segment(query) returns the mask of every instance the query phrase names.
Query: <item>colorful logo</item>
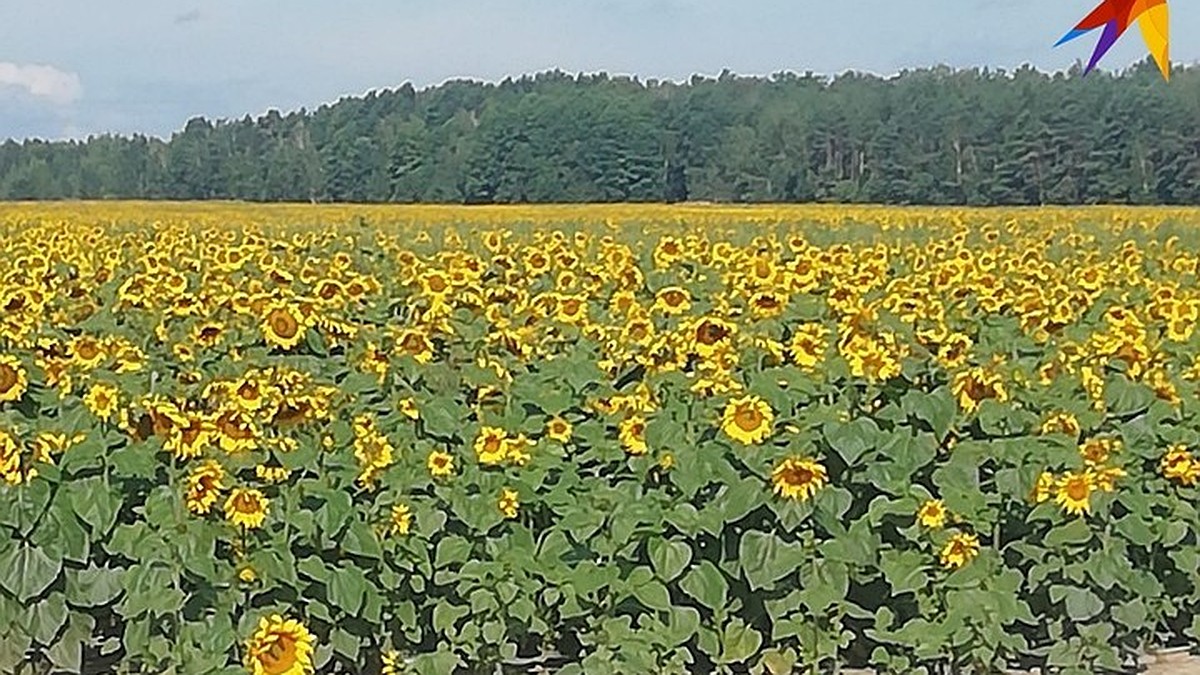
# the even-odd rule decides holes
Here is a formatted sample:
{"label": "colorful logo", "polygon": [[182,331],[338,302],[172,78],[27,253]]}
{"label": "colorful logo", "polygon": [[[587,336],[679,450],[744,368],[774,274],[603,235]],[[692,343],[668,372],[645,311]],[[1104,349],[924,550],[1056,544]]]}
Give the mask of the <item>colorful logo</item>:
{"label": "colorful logo", "polygon": [[1169,80],[1170,74],[1169,47],[1169,13],[1167,0],[1105,0],[1101,4],[1056,43],[1056,47],[1099,28],[1103,28],[1102,36],[1085,70],[1085,74],[1092,70],[1133,22],[1137,21],[1150,53],[1158,65],[1163,77]]}

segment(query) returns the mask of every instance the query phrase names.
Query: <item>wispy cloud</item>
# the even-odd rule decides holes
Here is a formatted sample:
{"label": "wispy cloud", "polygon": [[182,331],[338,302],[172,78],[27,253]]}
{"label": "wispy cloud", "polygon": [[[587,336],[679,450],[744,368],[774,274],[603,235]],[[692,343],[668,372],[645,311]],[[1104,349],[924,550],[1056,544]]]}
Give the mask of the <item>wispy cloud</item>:
{"label": "wispy cloud", "polygon": [[177,25],[192,23],[200,20],[203,16],[202,12],[197,7],[174,17],[174,23]]}
{"label": "wispy cloud", "polygon": [[69,104],[79,99],[84,91],[78,75],[60,70],[52,66],[37,64],[20,64],[8,62],[0,62],[0,93],[6,88],[19,89],[34,97],[44,99],[57,104]]}

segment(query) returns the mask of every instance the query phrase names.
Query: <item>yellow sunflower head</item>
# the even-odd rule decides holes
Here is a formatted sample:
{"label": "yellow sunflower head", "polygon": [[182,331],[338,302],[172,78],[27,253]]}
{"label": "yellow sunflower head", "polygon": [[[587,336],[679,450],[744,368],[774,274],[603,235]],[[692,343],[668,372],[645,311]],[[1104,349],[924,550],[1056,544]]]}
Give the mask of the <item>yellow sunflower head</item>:
{"label": "yellow sunflower head", "polygon": [[1088,471],[1070,472],[1063,475],[1057,483],[1055,501],[1067,513],[1073,515],[1081,515],[1086,512],[1090,513],[1090,498],[1092,493],[1097,487],[1093,473]]}
{"label": "yellow sunflower head", "polygon": [[516,519],[520,505],[519,500],[519,494],[515,491],[508,488],[504,488],[499,499],[497,504],[499,509],[506,519]]}
{"label": "yellow sunflower head", "polygon": [[261,527],[266,518],[268,503],[268,499],[257,489],[239,487],[233,490],[224,505],[225,517],[232,525],[253,529]]}
{"label": "yellow sunflower head", "polygon": [[806,501],[814,496],[828,481],[827,471],[823,465],[814,460],[798,456],[787,458],[775,467],[771,476],[774,492],[781,497],[798,501]]}
{"label": "yellow sunflower head", "polygon": [[939,529],[943,527],[947,518],[947,513],[943,501],[939,499],[931,499],[924,502],[919,509],[917,514],[918,520],[922,526],[932,529]]}
{"label": "yellow sunflower head", "polygon": [[267,343],[285,350],[290,350],[297,346],[304,337],[305,323],[305,318],[298,309],[283,303],[274,303],[265,307],[262,316],[262,332]]}
{"label": "yellow sunflower head", "polygon": [[315,672],[312,657],[315,647],[315,639],[303,624],[293,619],[286,619],[276,614],[260,620],[258,631],[247,641],[244,665],[254,675],[305,675]]}
{"label": "yellow sunflower head", "polygon": [[960,532],[953,534],[943,547],[940,553],[941,564],[948,569],[955,569],[964,566],[976,557],[980,550],[980,544],[977,536],[973,534]]}
{"label": "yellow sunflower head", "polygon": [[743,444],[756,444],[761,442],[770,434],[774,420],[774,413],[768,404],[759,397],[752,395],[731,400],[726,406],[723,415],[721,428],[731,438]]}
{"label": "yellow sunflower head", "polygon": [[427,467],[432,477],[437,478],[447,478],[453,475],[455,470],[454,465],[454,459],[452,455],[446,452],[434,450],[430,453],[427,459]]}
{"label": "yellow sunflower head", "polygon": [[546,436],[561,443],[565,443],[569,441],[572,435],[573,429],[572,425],[567,421],[561,417],[554,417],[547,422],[546,429]]}
{"label": "yellow sunflower head", "polygon": [[23,396],[28,386],[28,376],[20,360],[10,355],[1,355],[0,360],[0,403],[16,401]]}

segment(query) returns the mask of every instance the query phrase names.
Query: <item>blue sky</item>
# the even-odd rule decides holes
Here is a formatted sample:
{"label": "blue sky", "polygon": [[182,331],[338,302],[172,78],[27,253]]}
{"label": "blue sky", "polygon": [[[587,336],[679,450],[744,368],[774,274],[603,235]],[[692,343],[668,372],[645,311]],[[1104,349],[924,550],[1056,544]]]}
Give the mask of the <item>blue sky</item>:
{"label": "blue sky", "polygon": [[[742,74],[767,74],[781,70],[835,73],[853,69],[885,74],[927,65],[1063,68],[1090,55],[1092,36],[1053,50],[1050,46],[1099,0],[485,0],[44,0],[6,4],[0,24],[0,137],[79,137],[98,132],[169,134],[194,115],[224,118],[321,105],[343,96],[411,81],[420,87],[460,76],[492,80],[546,69],[637,74],[646,77],[683,79],[694,73],[715,74],[725,67]],[[1186,64],[1200,60],[1200,1],[1172,2],[1173,59]],[[1123,67],[1146,56],[1139,33],[1133,28],[1103,62],[1107,68]]]}

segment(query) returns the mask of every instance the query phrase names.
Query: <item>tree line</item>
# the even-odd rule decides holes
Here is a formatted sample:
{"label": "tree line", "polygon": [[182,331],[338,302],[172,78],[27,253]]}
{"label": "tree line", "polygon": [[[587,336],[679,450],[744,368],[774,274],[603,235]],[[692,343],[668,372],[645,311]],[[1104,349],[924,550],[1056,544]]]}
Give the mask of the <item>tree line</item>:
{"label": "tree line", "polygon": [[496,83],[453,81],[419,91],[409,84],[309,110],[217,121],[197,117],[168,139],[103,135],[80,141],[9,141],[0,146],[0,199],[234,199],[263,201],[426,202],[468,203],[660,201],[780,202],[854,202],[992,205],[1118,203],[1200,204],[1200,67],[1177,68],[1168,85],[1148,59],[1120,73],[1042,72],[1027,66],[1015,71],[939,67],[906,71],[889,78],[853,73],[836,77],[791,73],[746,78],[727,72],[680,83],[596,74],[542,73]]}

